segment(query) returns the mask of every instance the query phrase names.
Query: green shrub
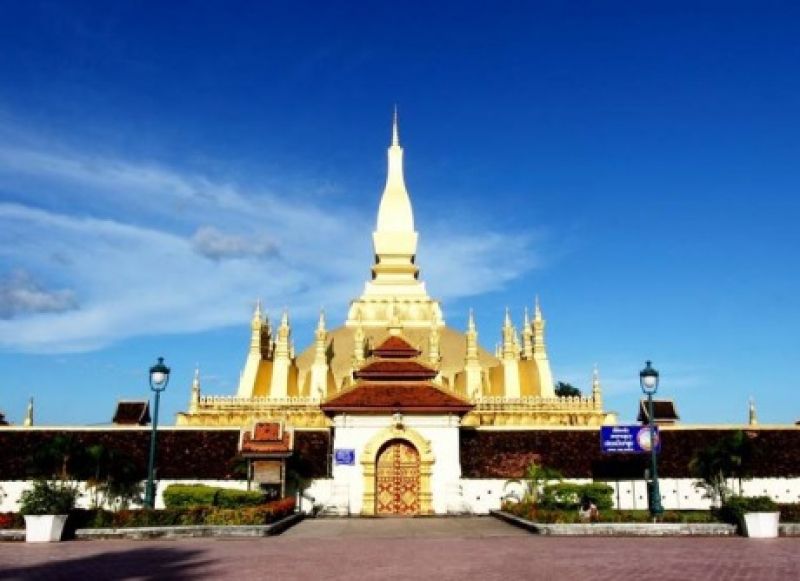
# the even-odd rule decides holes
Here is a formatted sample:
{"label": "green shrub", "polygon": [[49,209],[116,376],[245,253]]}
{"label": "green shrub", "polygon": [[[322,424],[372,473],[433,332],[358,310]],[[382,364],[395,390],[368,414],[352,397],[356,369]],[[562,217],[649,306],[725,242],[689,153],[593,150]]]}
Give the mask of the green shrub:
{"label": "green shrub", "polygon": [[581,485],[568,482],[559,482],[543,486],[542,493],[538,500],[538,505],[543,508],[552,509],[577,509],[580,503],[581,497]]}
{"label": "green shrub", "polygon": [[[536,506],[531,503],[507,503],[502,506],[504,511],[529,520],[545,524],[569,524],[581,522],[577,509],[561,509]],[[652,522],[652,517],[647,510],[627,510],[623,511],[611,510],[606,510],[599,513],[599,522],[616,523],[647,523]],[[711,511],[666,511],[661,518],[661,522],[676,523],[700,523],[719,522],[716,517]]]}
{"label": "green shrub", "polygon": [[163,497],[166,508],[170,509],[175,508],[204,507],[236,508],[262,505],[265,501],[264,495],[259,491],[248,491],[237,489],[214,487],[200,484],[190,485],[172,484],[164,490]]}
{"label": "green shrub", "polygon": [[566,482],[557,482],[559,483],[545,485],[539,501],[540,506],[548,509],[577,510],[584,498],[589,499],[600,511],[613,509],[613,488],[607,484],[596,482],[581,484]]}
{"label": "green shrub", "polygon": [[740,496],[730,496],[725,502],[718,512],[720,518],[726,522],[733,524],[741,524],[744,514],[748,512],[778,512],[778,506],[772,499],[767,496],[750,497]]}
{"label": "green shrub", "polygon": [[800,503],[794,503],[792,504],[779,504],[778,509],[780,512],[780,519],[782,522],[793,523],[800,523]]}
{"label": "green shrub", "polygon": [[79,494],[77,488],[67,483],[58,481],[52,482],[44,480],[34,481],[32,489],[26,490],[22,493],[20,503],[20,513],[24,515],[45,515],[68,514],[74,507]]}
{"label": "green shrub", "polygon": [[188,485],[173,484],[164,489],[163,496],[164,503],[167,509],[180,508],[185,508],[197,506],[211,506],[215,505],[217,495],[221,489],[217,487],[210,487],[202,484]]}
{"label": "green shrub", "polygon": [[5,513],[0,513],[0,530],[5,529],[21,529],[25,528],[24,516],[20,513],[7,512]]}
{"label": "green shrub", "polygon": [[292,513],[294,509],[294,497],[252,507],[229,509],[210,507],[171,508],[160,510],[143,509],[125,510],[114,512],[96,509],[90,510],[75,510],[70,517],[72,531],[79,528],[102,528],[109,527],[118,528],[197,525],[253,525],[268,524]]}
{"label": "green shrub", "polygon": [[222,508],[234,508],[264,505],[265,501],[264,494],[259,491],[250,491],[234,489],[223,489],[218,490],[215,502],[215,506]]}
{"label": "green shrub", "polygon": [[581,485],[580,496],[588,498],[593,503],[594,503],[599,511],[607,511],[613,509],[613,495],[614,489],[610,486],[601,482],[594,482]]}

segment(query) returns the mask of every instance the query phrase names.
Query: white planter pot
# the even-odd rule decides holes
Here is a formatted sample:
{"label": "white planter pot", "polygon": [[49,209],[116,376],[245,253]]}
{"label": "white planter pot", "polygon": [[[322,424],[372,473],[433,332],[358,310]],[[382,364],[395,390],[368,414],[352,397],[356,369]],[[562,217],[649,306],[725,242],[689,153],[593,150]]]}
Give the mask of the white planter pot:
{"label": "white planter pot", "polygon": [[26,542],[56,542],[60,541],[68,515],[24,515],[26,526]]}
{"label": "white planter pot", "polygon": [[745,533],[747,537],[756,538],[774,538],[778,536],[779,512],[755,512],[744,514],[744,523]]}

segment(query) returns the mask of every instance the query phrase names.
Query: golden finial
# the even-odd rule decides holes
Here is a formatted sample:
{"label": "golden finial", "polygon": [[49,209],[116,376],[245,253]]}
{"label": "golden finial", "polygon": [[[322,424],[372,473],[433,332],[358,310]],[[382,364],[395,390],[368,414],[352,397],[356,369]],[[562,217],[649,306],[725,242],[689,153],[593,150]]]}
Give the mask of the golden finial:
{"label": "golden finial", "polygon": [[468,331],[473,332],[477,329],[476,328],[474,317],[474,313],[472,308],[469,309],[468,324]]}
{"label": "golden finial", "polygon": [[758,423],[754,398],[750,396],[749,401],[749,416],[748,421],[749,425],[757,425]]}

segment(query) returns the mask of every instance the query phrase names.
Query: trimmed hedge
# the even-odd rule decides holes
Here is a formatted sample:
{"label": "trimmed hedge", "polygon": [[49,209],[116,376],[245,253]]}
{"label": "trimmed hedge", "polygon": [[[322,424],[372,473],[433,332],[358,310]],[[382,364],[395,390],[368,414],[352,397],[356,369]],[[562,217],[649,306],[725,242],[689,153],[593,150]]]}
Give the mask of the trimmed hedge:
{"label": "trimmed hedge", "polygon": [[217,487],[212,487],[202,484],[186,485],[174,484],[166,487],[163,493],[163,500],[167,509],[184,508],[199,506],[215,506],[217,496],[221,488]]}
{"label": "trimmed hedge", "polygon": [[263,493],[259,491],[250,491],[209,486],[201,484],[187,485],[174,484],[167,487],[162,494],[166,508],[170,509],[177,508],[202,507],[216,507],[232,509],[257,506],[263,505],[266,501]]}
{"label": "trimmed hedge", "polygon": [[[507,503],[503,504],[503,510],[520,517],[535,522],[547,524],[576,524],[582,522],[577,509],[567,510],[537,507],[530,503]],[[606,523],[647,523],[652,522],[652,517],[647,510],[627,510],[621,511],[611,510],[599,511],[597,522]],[[719,518],[713,513],[709,511],[665,511],[659,520],[666,523],[709,523],[720,522]]]}
{"label": "trimmed hedge", "polygon": [[123,510],[115,512],[99,509],[76,509],[71,512],[67,524],[67,535],[74,534],[75,529],[86,528],[119,528],[165,526],[202,525],[258,525],[269,524],[293,513],[296,501],[291,497],[257,506],[229,509],[210,507],[177,508],[158,510],[145,509]]}
{"label": "trimmed hedge", "polygon": [[254,507],[264,504],[264,495],[259,491],[250,491],[242,490],[221,488],[216,497],[215,506],[230,509],[246,507]]}

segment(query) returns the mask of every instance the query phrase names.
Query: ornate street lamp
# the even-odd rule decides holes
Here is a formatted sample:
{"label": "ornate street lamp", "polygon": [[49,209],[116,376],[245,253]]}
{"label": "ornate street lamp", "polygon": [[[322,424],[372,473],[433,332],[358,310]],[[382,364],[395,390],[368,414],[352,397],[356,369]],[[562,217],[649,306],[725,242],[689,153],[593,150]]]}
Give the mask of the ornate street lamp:
{"label": "ornate street lamp", "polygon": [[150,389],[155,392],[155,397],[154,412],[152,420],[152,427],[148,468],[148,474],[145,492],[144,506],[151,509],[155,507],[155,488],[154,475],[157,437],[157,433],[160,393],[166,389],[169,380],[170,368],[164,365],[164,357],[159,357],[157,363],[150,368],[149,373]]}
{"label": "ornate street lamp", "polygon": [[653,402],[653,396],[657,391],[659,383],[659,372],[651,366],[651,361],[648,360],[644,369],[639,373],[641,390],[648,396],[648,421],[650,437],[651,457],[651,485],[648,487],[649,491],[649,509],[651,514],[654,518],[662,514],[664,511],[661,500],[657,469],[656,441]]}

